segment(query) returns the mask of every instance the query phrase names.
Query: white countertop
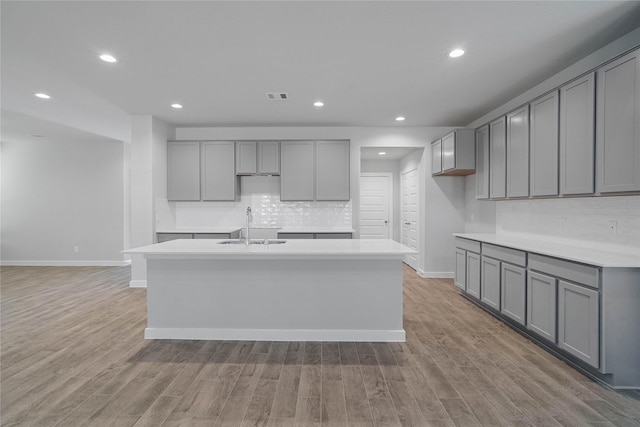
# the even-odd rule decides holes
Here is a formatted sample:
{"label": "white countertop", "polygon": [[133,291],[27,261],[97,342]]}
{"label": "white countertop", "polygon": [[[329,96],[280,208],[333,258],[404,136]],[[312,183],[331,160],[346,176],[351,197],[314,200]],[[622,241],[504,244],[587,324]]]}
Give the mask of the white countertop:
{"label": "white countertop", "polygon": [[586,243],[580,246],[535,239],[512,236],[507,236],[490,233],[454,233],[454,236],[496,245],[508,247],[534,253],[601,267],[632,268],[640,268],[640,248],[629,248],[629,250],[602,250],[596,247]]}
{"label": "white countertop", "polygon": [[346,227],[287,227],[278,229],[278,233],[354,233],[355,231],[354,229]]}
{"label": "white countertop", "polygon": [[299,258],[314,259],[325,259],[330,258],[347,259],[351,258],[366,259],[400,259],[403,255],[415,253],[415,251],[392,240],[387,239],[291,239],[283,244],[272,244],[268,245],[256,244],[248,246],[240,244],[218,244],[224,240],[212,239],[180,239],[122,251],[128,253],[144,254],[146,258],[205,258],[228,259],[295,259]]}
{"label": "white countertop", "polygon": [[233,233],[238,231],[242,229],[242,227],[236,226],[228,226],[224,227],[192,227],[164,229],[157,229],[155,233]]}

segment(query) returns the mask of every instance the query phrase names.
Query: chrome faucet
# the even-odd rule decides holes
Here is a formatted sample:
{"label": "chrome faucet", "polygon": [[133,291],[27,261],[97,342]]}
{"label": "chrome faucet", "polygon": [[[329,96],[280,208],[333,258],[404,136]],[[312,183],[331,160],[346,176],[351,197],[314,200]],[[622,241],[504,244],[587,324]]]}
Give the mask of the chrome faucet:
{"label": "chrome faucet", "polygon": [[250,240],[250,223],[253,222],[252,211],[250,206],[248,206],[246,212],[246,228],[245,243],[246,245],[250,245],[251,241]]}

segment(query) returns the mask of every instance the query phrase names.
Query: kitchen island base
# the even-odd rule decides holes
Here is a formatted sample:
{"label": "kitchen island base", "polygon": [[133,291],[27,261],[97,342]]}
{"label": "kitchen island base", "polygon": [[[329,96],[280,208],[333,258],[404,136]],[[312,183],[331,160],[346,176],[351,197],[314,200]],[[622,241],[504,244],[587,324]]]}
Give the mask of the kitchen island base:
{"label": "kitchen island base", "polygon": [[223,259],[208,257],[173,257],[147,258],[148,278],[147,299],[148,323],[144,338],[154,339],[305,341],[405,341],[402,305],[402,261],[400,257],[323,257],[316,259],[289,257],[285,259]]}

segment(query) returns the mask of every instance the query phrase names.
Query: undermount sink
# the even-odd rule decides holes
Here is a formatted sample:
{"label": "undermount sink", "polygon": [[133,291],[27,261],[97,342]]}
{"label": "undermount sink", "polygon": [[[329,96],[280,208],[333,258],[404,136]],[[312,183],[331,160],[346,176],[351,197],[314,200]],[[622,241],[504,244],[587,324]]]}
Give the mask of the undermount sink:
{"label": "undermount sink", "polygon": [[[262,245],[281,244],[286,243],[286,240],[275,240],[257,239],[253,240],[253,238],[250,242],[251,245],[259,244]],[[241,239],[236,239],[238,240],[228,240],[220,242],[218,243],[221,244],[239,244],[244,245],[246,244],[245,240]]]}

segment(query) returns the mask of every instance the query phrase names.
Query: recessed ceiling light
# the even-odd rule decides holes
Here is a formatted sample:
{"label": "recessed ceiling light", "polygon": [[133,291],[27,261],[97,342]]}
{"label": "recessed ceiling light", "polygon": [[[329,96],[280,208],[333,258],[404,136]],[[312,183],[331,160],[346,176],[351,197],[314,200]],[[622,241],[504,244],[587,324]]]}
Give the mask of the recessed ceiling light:
{"label": "recessed ceiling light", "polygon": [[377,153],[379,154],[377,155],[382,155],[380,156],[385,155],[387,154],[387,153],[383,151],[381,151]]}
{"label": "recessed ceiling light", "polygon": [[109,54],[103,54],[98,57],[102,60],[102,61],[110,63],[114,63],[117,62],[117,59],[113,56]]}
{"label": "recessed ceiling light", "polygon": [[464,55],[465,51],[461,49],[454,49],[449,53],[449,57],[454,58],[460,57],[460,56]]}
{"label": "recessed ceiling light", "polygon": [[172,106],[171,107],[175,109],[179,109],[183,108],[183,105],[182,105],[178,103],[174,103],[170,105]]}
{"label": "recessed ceiling light", "polygon": [[324,102],[320,101],[317,101],[312,104],[317,107],[321,107],[324,106]]}
{"label": "recessed ceiling light", "polygon": [[37,138],[43,138],[44,136],[45,135],[37,134],[29,134],[29,136]]}
{"label": "recessed ceiling light", "polygon": [[404,121],[405,119],[405,117],[403,116],[399,116],[394,119],[397,121]]}
{"label": "recessed ceiling light", "polygon": [[51,98],[50,95],[49,95],[45,93],[35,93],[34,95],[39,98],[44,99],[49,99]]}

